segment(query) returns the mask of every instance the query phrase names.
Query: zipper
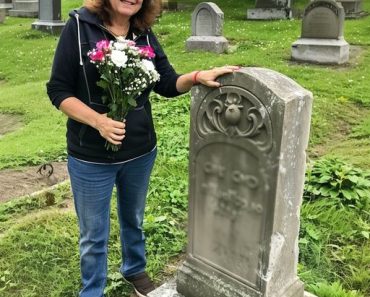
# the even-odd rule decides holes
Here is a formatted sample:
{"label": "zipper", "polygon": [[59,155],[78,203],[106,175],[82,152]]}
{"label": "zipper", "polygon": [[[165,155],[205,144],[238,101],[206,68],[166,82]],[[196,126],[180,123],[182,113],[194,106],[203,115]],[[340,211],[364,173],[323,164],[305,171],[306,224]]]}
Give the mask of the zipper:
{"label": "zipper", "polygon": [[84,77],[87,90],[88,94],[88,97],[90,105],[91,105],[92,102],[91,97],[89,86],[88,82],[87,77],[85,66],[82,59],[81,39],[80,31],[79,20],[79,15],[77,12],[75,15],[77,21],[78,35],[78,39],[80,55],[80,65],[82,66],[83,70]]}

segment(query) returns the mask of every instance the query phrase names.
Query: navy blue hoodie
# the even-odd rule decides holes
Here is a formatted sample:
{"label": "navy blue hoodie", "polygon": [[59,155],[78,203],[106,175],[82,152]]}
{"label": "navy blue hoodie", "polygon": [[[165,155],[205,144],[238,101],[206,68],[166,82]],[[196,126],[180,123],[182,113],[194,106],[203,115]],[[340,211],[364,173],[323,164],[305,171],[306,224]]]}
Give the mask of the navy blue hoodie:
{"label": "navy blue hoodie", "polygon": [[[160,75],[160,80],[152,87],[147,89],[136,99],[138,104],[134,110],[130,111],[126,118],[126,134],[120,150],[116,152],[107,151],[104,146],[105,140],[96,129],[69,118],[67,122],[67,143],[68,153],[72,156],[82,160],[101,163],[112,163],[125,161],[142,155],[152,150],[156,144],[156,136],[153,123],[149,94],[152,89],[157,93],[166,97],[174,97],[181,94],[176,90],[176,82],[179,76],[170,64],[156,37],[150,29],[144,32],[131,28],[127,38],[134,39],[138,46],[151,45],[155,52],[155,57],[152,61]],[[103,90],[95,84],[100,77],[96,66],[90,62],[87,53],[95,47],[97,42],[103,39],[115,40],[114,38],[104,26],[101,20],[94,14],[85,8],[70,12],[70,17],[62,33],[56,50],[50,79],[47,85],[47,92],[53,105],[58,108],[63,100],[69,97],[77,98],[99,113],[108,113],[108,107],[102,103]]]}

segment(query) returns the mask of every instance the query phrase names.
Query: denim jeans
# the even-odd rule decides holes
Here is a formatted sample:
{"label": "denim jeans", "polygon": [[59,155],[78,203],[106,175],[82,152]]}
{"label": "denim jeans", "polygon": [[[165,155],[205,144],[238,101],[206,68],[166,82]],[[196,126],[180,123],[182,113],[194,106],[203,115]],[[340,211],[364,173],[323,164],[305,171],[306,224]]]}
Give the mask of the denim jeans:
{"label": "denim jeans", "polygon": [[68,158],[68,166],[75,207],[79,223],[80,235],[80,265],[82,281],[82,287],[79,297],[102,297],[106,285],[107,273],[107,258],[110,223],[110,202],[114,184],[117,189],[117,208],[120,227],[120,235],[122,251],[122,264],[120,271],[125,276],[131,276],[144,271],[146,266],[145,247],[145,239],[142,228],[143,218],[150,175],[155,161],[156,149],[148,154],[122,164],[97,164],[81,161],[70,156]]}

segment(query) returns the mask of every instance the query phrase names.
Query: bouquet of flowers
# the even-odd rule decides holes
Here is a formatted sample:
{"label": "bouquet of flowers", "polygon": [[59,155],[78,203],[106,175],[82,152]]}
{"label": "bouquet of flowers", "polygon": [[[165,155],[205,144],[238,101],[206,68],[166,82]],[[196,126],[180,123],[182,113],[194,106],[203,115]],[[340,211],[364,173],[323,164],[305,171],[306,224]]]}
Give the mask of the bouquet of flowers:
{"label": "bouquet of flowers", "polygon": [[[100,74],[100,79],[96,84],[105,90],[105,94],[102,99],[109,109],[108,116],[114,120],[119,121],[123,121],[130,110],[134,109],[137,105],[136,98],[147,88],[153,83],[159,80],[159,75],[150,59],[155,57],[154,51],[150,46],[138,47],[134,41],[127,40],[117,41],[102,40],[96,43],[96,47],[88,53],[91,63],[95,64]],[[107,141],[105,146],[107,150],[118,151],[120,147]]]}

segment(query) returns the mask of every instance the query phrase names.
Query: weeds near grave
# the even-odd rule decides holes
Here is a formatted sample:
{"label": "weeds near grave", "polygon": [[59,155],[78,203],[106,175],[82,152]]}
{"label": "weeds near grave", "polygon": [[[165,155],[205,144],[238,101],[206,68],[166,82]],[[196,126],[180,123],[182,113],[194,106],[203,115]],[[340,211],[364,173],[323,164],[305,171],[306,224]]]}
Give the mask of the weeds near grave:
{"label": "weeds near grave", "polygon": [[304,193],[304,198],[310,201],[327,198],[334,199],[342,205],[347,205],[361,209],[367,209],[370,202],[370,173],[354,167],[337,158],[323,158],[308,165],[306,177],[306,185]]}
{"label": "weeds near grave", "polygon": [[[368,195],[370,189],[368,173],[338,159],[324,159],[312,163],[307,173],[304,196],[306,200],[301,209],[300,250],[300,277],[309,284],[317,284],[308,287],[319,296],[361,296],[370,294],[370,242],[370,195]],[[323,279],[332,284],[322,283]],[[340,283],[334,282],[340,279]]]}

